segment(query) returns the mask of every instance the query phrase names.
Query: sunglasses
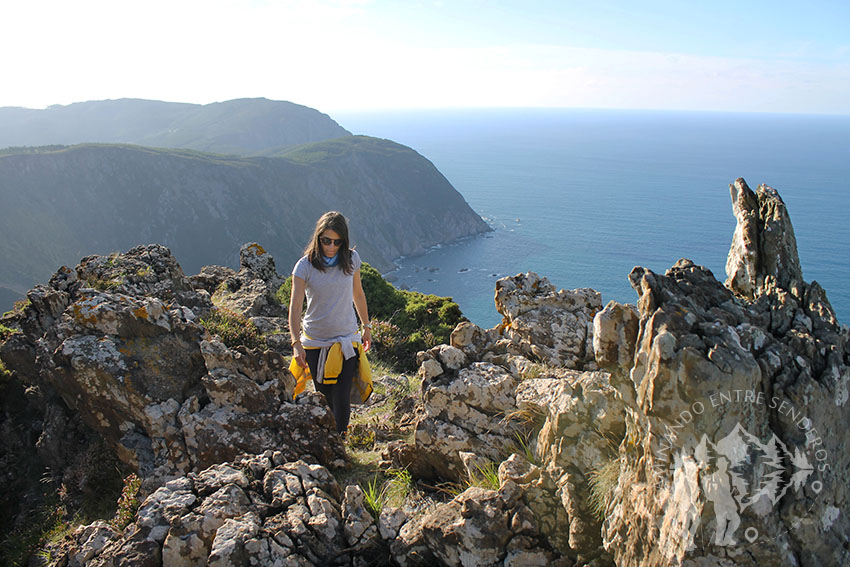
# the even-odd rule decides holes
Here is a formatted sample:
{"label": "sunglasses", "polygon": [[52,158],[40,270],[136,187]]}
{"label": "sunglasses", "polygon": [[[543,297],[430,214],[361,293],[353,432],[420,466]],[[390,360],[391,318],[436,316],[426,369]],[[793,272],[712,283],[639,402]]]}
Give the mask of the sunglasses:
{"label": "sunglasses", "polygon": [[326,237],[320,237],[320,242],[324,245],[328,246],[332,244],[337,247],[341,246],[344,240],[340,239],[333,239]]}

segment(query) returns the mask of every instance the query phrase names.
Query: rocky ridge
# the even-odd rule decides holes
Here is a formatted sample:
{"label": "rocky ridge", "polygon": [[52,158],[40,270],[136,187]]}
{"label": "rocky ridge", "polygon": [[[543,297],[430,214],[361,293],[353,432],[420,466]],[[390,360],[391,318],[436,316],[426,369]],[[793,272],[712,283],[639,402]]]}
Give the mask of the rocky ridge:
{"label": "rocky ridge", "polygon": [[[3,385],[23,384],[42,430],[37,445],[45,463],[63,466],[61,443],[72,432],[101,438],[145,477],[147,497],[131,524],[121,534],[105,523],[79,528],[56,565],[622,565],[626,566],[843,565],[850,559],[848,504],[850,364],[850,329],[839,324],[821,286],[804,282],[788,213],[777,192],[765,185],[752,192],[741,178],[729,187],[738,223],[728,261],[726,287],[707,270],[683,258],[663,275],[636,267],[628,277],[639,298],[636,305],[606,304],[594,290],[558,290],[532,272],[498,281],[495,302],[504,322],[489,331],[466,322],[455,329],[450,343],[419,353],[420,388],[413,441],[394,441],[384,448],[386,465],[408,470],[418,481],[460,481],[489,466],[497,466],[499,489],[469,488],[454,497],[424,493],[373,518],[365,508],[361,486],[341,486],[332,473],[347,458],[320,396],[291,401],[291,378],[281,364],[284,352],[227,347],[197,324],[212,309],[211,293],[227,296],[228,305],[270,328],[281,315],[269,297],[277,278],[271,259],[258,245],[245,245],[239,272],[208,268],[188,279],[162,246],[142,247],[114,257],[85,257],[76,270],[60,269],[48,285],[31,289],[29,307],[2,320],[13,331],[0,348],[0,357],[14,374]],[[11,413],[5,412],[4,441],[12,438]]]}

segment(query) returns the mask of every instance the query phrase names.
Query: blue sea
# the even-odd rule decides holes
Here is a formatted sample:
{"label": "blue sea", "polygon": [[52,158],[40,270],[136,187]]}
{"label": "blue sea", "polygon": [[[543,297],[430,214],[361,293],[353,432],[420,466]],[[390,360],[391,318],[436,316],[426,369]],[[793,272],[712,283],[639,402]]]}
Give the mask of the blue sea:
{"label": "blue sea", "polygon": [[805,281],[817,280],[824,288],[843,325],[850,321],[850,116],[827,116],[693,112],[556,109],[484,109],[334,113],[334,118],[352,133],[387,138],[411,147],[432,161],[467,201],[494,228],[491,233],[433,249],[423,256],[402,259],[391,277],[397,286],[455,298],[469,320],[488,328],[501,321],[492,301],[496,279],[530,270],[547,277],[557,288],[591,287],[602,293],[603,304],[611,300],[633,303],[638,299],[626,276],[638,264],[661,274],[681,257],[709,268],[720,281],[725,280],[725,263],[735,226],[728,185],[742,176],[753,190],[763,182],[777,189],[788,207],[795,231]]}

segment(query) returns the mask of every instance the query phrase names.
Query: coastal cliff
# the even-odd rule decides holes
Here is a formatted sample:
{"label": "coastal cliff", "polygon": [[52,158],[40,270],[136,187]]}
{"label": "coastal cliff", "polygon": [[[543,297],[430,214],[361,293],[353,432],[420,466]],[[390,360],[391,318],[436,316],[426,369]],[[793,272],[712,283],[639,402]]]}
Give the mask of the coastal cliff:
{"label": "coastal cliff", "polygon": [[58,265],[72,264],[85,254],[107,254],[154,242],[168,246],[183,268],[194,273],[205,265],[239,266],[237,251],[244,242],[262,241],[283,266],[296,262],[317,219],[326,210],[340,210],[351,220],[353,240],[364,259],[383,272],[393,270],[395,258],[423,253],[427,248],[491,230],[431,162],[412,149],[387,140],[352,135],[328,116],[314,109],[292,103],[257,98],[200,105],[129,99],[84,102],[38,110],[8,107],[0,108],[0,151],[0,310],[5,311],[32,286],[48,279]]}
{"label": "coastal cliff", "polygon": [[328,210],[343,210],[352,225],[352,240],[364,258],[381,271],[392,270],[394,258],[422,253],[429,247],[490,230],[487,225],[470,207],[432,163],[413,150],[390,141],[360,136],[347,137],[291,148],[278,157],[227,157],[193,152],[118,145],[86,145],[0,153],[0,242],[0,287],[22,294],[36,282],[46,280],[58,264],[74,262],[86,253],[107,254],[154,241],[169,247],[185,269],[194,272],[209,264],[238,266],[238,249],[244,242],[262,241],[282,265],[294,265],[310,235],[316,218]]}
{"label": "coastal cliff", "polygon": [[[320,395],[308,394],[293,401],[284,345],[270,340],[263,349],[228,345],[201,323],[217,308],[211,295],[233,280],[227,304],[273,338],[285,315],[269,299],[281,281],[270,254],[256,243],[241,247],[239,272],[211,266],[188,278],[167,248],[152,244],[109,256],[90,256],[28,292],[28,304],[2,318],[3,406],[4,479],[26,488],[26,476],[46,465],[62,483],[87,483],[79,455],[101,450],[140,475],[143,501],[124,526],[104,521],[79,527],[54,548],[54,565],[400,565],[623,566],[844,565],[848,562],[850,442],[850,330],[838,322],[822,287],[803,279],[790,217],[777,191],[764,185],[753,191],[739,178],[730,187],[737,226],[728,258],[725,286],[708,270],[683,258],[662,275],[637,266],[628,276],[637,296],[636,304],[607,303],[592,289],[558,290],[537,273],[520,274],[497,281],[495,303],[503,321],[491,330],[461,322],[449,341],[417,354],[419,389],[410,391],[386,376],[378,380],[387,391],[373,399],[374,420],[353,427],[346,442],[333,435],[332,418]],[[368,484],[347,483],[354,449],[368,431],[384,468],[416,486],[398,501],[376,509]],[[8,509],[23,507],[24,489],[7,493]],[[403,438],[380,440],[393,423],[410,433]],[[456,492],[439,488],[453,482]]]}

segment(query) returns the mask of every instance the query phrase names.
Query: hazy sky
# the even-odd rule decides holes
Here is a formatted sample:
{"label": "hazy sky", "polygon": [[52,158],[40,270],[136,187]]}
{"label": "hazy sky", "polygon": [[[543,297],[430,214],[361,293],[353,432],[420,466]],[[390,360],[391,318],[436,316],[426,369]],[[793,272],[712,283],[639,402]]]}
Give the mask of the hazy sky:
{"label": "hazy sky", "polygon": [[42,108],[48,105],[126,97],[204,103],[254,96],[291,101],[326,111],[358,109],[516,106],[685,109],[850,114],[850,1],[718,0],[555,0],[551,1],[425,0],[4,0],[0,5],[0,47],[2,54],[0,105]]}

